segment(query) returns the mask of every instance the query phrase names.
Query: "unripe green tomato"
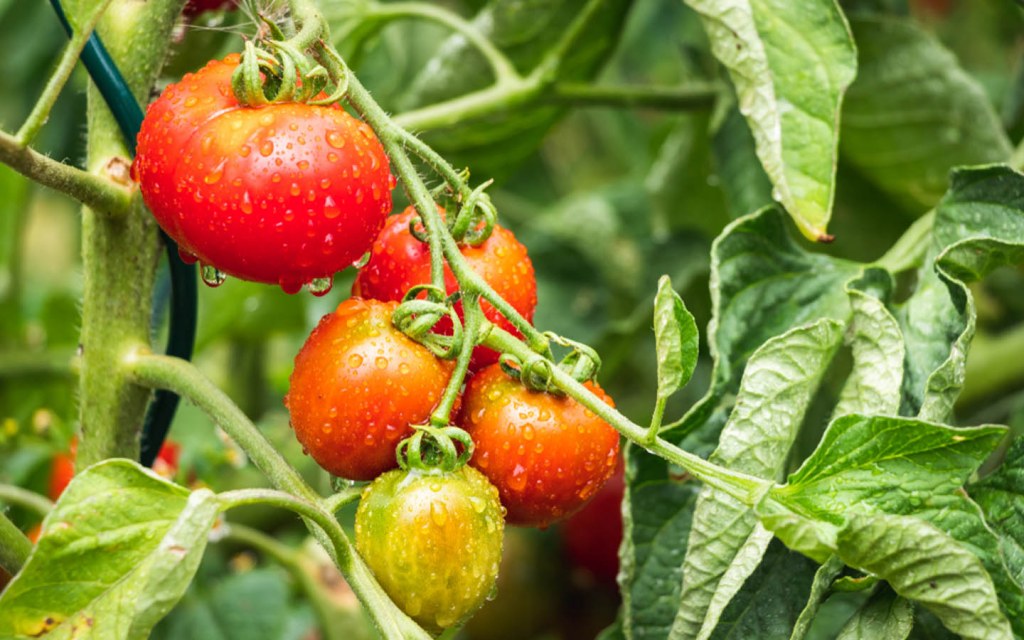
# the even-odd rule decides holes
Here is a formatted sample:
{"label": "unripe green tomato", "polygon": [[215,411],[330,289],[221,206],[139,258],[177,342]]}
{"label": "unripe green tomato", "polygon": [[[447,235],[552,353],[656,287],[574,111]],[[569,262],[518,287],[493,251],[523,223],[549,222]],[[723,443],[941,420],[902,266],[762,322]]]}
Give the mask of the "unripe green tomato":
{"label": "unripe green tomato", "polygon": [[427,630],[435,633],[467,618],[482,606],[495,587],[501,556],[504,526],[503,513],[497,490],[481,473],[468,466],[455,471],[427,470],[393,470],[378,477],[364,492],[356,515],[355,546],[384,589],[400,608]]}

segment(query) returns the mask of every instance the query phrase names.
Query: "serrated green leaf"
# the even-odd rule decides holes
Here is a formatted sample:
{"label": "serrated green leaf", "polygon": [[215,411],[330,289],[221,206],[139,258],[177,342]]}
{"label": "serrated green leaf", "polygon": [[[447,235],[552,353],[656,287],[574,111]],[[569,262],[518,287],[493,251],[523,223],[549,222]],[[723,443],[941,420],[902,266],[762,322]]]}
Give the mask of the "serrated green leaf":
{"label": "serrated green leaf", "polygon": [[1018,437],[1014,442],[1001,466],[993,473],[980,482],[969,487],[969,492],[984,512],[986,521],[996,530],[1001,540],[1001,548],[1010,573],[1019,584],[1024,584],[1024,437]]}
{"label": "serrated green leaf", "polygon": [[847,523],[838,535],[838,552],[843,561],[852,566],[871,572],[886,580],[899,595],[922,604],[938,617],[946,627],[967,639],[986,640],[1012,640],[1013,636],[1008,621],[1000,610],[992,580],[979,559],[934,525],[913,517],[875,513],[869,514],[853,512],[847,515]]}
{"label": "serrated green leaf", "polygon": [[788,640],[801,640],[806,636],[815,617],[826,597],[834,581],[845,565],[838,557],[834,555],[820,565],[815,574],[806,603],[794,624]]}
{"label": "serrated green leaf", "polygon": [[858,48],[859,69],[857,79],[848,89],[842,112],[841,153],[872,181],[921,212],[934,206],[946,191],[949,171],[956,166],[1004,161],[1009,157],[1011,146],[993,109],[981,86],[960,67],[955,57],[924,29],[905,19],[877,16],[855,16],[850,21]]}
{"label": "serrated green leaf", "polygon": [[813,240],[825,239],[834,196],[840,107],[844,92],[856,74],[856,52],[848,24],[834,0],[775,0],[683,0],[702,16],[715,57],[728,69],[739,98],[740,109],[751,128],[761,162],[773,185],[776,198],[783,204],[805,236]]}
{"label": "serrated green leaf", "polygon": [[31,638],[46,633],[48,638],[93,638],[105,640],[146,637],[152,628],[177,603],[194,575],[220,508],[215,495],[204,488],[191,493],[166,481],[133,462],[115,459],[99,463],[77,474],[43,524],[42,536],[27,564],[0,597],[0,638]]}
{"label": "serrated green leaf", "polygon": [[763,561],[745,582],[722,615],[719,623],[710,638],[714,640],[786,638],[795,624],[811,590],[818,566],[813,562],[800,554],[788,550],[778,540],[774,540],[765,552]]}
{"label": "serrated green leaf", "polygon": [[659,279],[657,292],[654,303],[654,328],[656,344],[658,379],[658,398],[666,399],[687,384],[693,373],[698,358],[698,330],[694,319],[685,306],[680,296],[674,291],[670,278],[666,275]]}
{"label": "serrated green leaf", "polygon": [[922,270],[919,288],[896,313],[906,340],[907,358],[901,413],[916,413],[925,420],[946,421],[963,384],[967,349],[974,333],[976,313],[966,282],[983,277],[1001,265],[1024,262],[1024,176],[1004,165],[954,171],[950,189],[936,210],[933,235],[933,260],[928,260]]}
{"label": "serrated green leaf", "polygon": [[[824,318],[806,327],[799,327],[768,341],[754,353],[746,367],[735,406],[710,461],[728,468],[771,480],[780,477],[809,403],[842,339],[842,324]],[[709,608],[716,597],[720,583],[755,530],[757,520],[753,511],[721,491],[705,487],[697,503],[684,566],[680,608],[670,638],[696,638],[705,626]],[[744,565],[748,575],[758,565],[748,557]],[[732,585],[741,584],[745,576],[733,576]]]}
{"label": "serrated green leaf", "polygon": [[908,637],[913,626],[913,609],[909,601],[896,595],[888,586],[882,585],[860,608],[843,627],[836,640],[903,640]]}
{"label": "serrated green leaf", "polygon": [[683,559],[692,522],[693,510],[700,487],[695,483],[674,481],[665,477],[665,462],[656,458],[649,461],[662,467],[659,474],[652,473],[654,480],[635,476],[636,456],[652,457],[643,450],[630,445],[627,449],[627,481],[624,509],[624,538],[627,542],[620,552],[620,568],[623,599],[623,627],[627,637],[666,638],[677,612]]}
{"label": "serrated green leaf", "polygon": [[[886,308],[884,301],[858,288],[858,283],[852,283],[848,290],[853,313],[847,331],[847,343],[851,348],[854,362],[853,367],[841,391],[839,400],[833,411],[833,417],[854,413],[893,415],[897,413],[900,405],[900,390],[902,383],[905,352],[902,333],[896,320]],[[874,276],[889,284],[889,276],[872,269]]]}
{"label": "serrated green leaf", "polygon": [[[711,281],[713,316],[708,328],[708,343],[714,362],[711,386],[706,394],[690,411],[676,432],[687,436],[680,446],[706,456],[713,450],[735,400],[745,365],[753,352],[767,340],[791,329],[824,318],[846,321],[850,313],[849,300],[843,285],[862,269],[857,264],[803,251],[790,236],[783,216],[777,208],[769,207],[738,220],[729,226],[712,246]],[[667,431],[662,437],[675,441],[682,438]]]}

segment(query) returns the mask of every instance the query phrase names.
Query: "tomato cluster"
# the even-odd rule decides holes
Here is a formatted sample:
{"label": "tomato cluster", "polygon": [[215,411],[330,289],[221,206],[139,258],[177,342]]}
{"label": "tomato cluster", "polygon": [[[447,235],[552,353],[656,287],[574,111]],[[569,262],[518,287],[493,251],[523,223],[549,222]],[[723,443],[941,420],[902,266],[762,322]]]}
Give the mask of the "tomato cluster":
{"label": "tomato cluster", "polygon": [[[231,82],[241,58],[234,54],[170,85],[148,110],[138,138],[138,153],[132,168],[147,206],[187,260],[201,260],[207,284],[218,285],[222,273],[279,286],[292,294],[305,284],[316,294],[327,293],[333,274],[369,254],[353,285],[353,296],[323,318],[297,354],[285,402],[294,432],[307,453],[332,475],[354,480],[375,480],[365,490],[356,520],[356,546],[391,598],[424,627],[436,631],[465,619],[482,605],[495,585],[505,523],[543,528],[579,510],[612,475],[618,452],[618,435],[612,427],[571,398],[529,390],[498,365],[499,353],[475,344],[464,389],[450,388],[455,363],[403,333],[394,322],[396,310],[411,288],[431,283],[430,245],[416,232],[417,214],[413,207],[388,219],[394,182],[383,147],[370,128],[339,107],[282,101],[248,105],[237,99]],[[535,274],[525,248],[509,230],[495,224],[473,242],[458,240],[463,261],[527,322],[532,322],[537,296]],[[459,444],[434,442],[421,459],[418,446],[429,424],[450,419]],[[517,326],[485,300],[481,311],[491,324],[518,336]],[[453,333],[452,318],[444,317],[432,329],[440,334]],[[446,265],[444,285],[451,295],[460,284]],[[612,402],[595,383],[587,383],[589,390]],[[456,315],[462,316],[461,302],[453,297]]]}

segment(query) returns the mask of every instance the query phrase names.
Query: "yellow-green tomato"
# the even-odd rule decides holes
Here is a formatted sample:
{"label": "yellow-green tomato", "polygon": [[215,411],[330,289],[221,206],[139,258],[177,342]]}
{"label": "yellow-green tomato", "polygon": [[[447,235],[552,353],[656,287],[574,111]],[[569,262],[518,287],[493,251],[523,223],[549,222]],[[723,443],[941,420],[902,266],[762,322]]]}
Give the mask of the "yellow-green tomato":
{"label": "yellow-green tomato", "polygon": [[437,632],[467,618],[482,606],[495,587],[501,557],[504,526],[503,513],[497,490],[481,473],[468,466],[455,471],[427,470],[394,470],[379,476],[364,492],[356,516],[356,547],[384,589],[400,608],[427,630]]}

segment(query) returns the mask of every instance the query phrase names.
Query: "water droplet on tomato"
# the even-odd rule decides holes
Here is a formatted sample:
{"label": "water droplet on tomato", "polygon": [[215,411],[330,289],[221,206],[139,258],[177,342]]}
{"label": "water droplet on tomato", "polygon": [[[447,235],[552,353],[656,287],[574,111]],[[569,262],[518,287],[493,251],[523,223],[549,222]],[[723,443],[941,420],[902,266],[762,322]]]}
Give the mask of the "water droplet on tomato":
{"label": "water droplet on tomato", "polygon": [[361,172],[359,165],[354,163],[351,168],[352,173],[352,177],[356,178],[360,178]]}
{"label": "water droplet on tomato", "polygon": [[375,359],[375,366],[379,369],[383,369],[387,368],[388,364],[388,358],[380,356]]}
{"label": "water droplet on tomato", "polygon": [[402,374],[407,374],[410,372],[410,368],[408,364],[406,362],[402,362],[399,366],[399,372]]}
{"label": "water droplet on tomato", "polygon": [[183,262],[188,265],[194,264],[197,260],[197,256],[190,253],[179,247],[178,250],[178,254],[182,261]]}
{"label": "water droplet on tomato", "polygon": [[209,185],[217,183],[222,177],[223,173],[221,169],[217,169],[212,172],[208,174],[204,177],[204,182]]}
{"label": "water droplet on tomato", "polygon": [[534,439],[535,433],[533,426],[528,424],[523,427],[522,436],[524,440],[530,441]]}
{"label": "water droplet on tomato", "polygon": [[250,145],[246,144],[242,145],[239,152],[242,157],[247,157],[250,155],[252,150]]}
{"label": "water droplet on tomato", "polygon": [[208,286],[213,288],[218,287],[224,283],[226,279],[226,275],[215,267],[211,265],[202,265],[200,271],[203,282]]}
{"label": "water droplet on tomato", "polygon": [[430,506],[430,512],[431,518],[435,525],[442,527],[446,524],[448,515],[447,510],[443,503],[433,502]]}
{"label": "water droplet on tomato", "polygon": [[299,195],[301,190],[299,185],[297,183],[293,182],[290,187],[290,194],[293,196],[297,196]]}
{"label": "water droplet on tomato", "polygon": [[362,365],[363,361],[363,357],[359,354],[351,354],[348,359],[348,365],[352,368],[357,368]]}
{"label": "water droplet on tomato", "polygon": [[326,134],[326,140],[330,146],[340,149],[344,147],[346,143],[345,137],[340,132],[332,130]]}
{"label": "water droplet on tomato", "polygon": [[252,214],[253,208],[249,192],[245,191],[242,196],[242,199],[239,206],[241,211],[246,214]]}
{"label": "water droplet on tomato", "polygon": [[327,189],[331,186],[331,182],[329,179],[325,178],[321,180],[320,185],[322,189]]}
{"label": "water droplet on tomato", "polygon": [[279,280],[279,285],[284,292],[289,295],[294,294],[301,290],[303,284],[300,280],[288,278],[287,276],[282,276]]}
{"label": "water droplet on tomato", "polygon": [[274,149],[274,145],[272,141],[267,140],[262,143],[259,150],[262,156],[267,157],[273,153]]}
{"label": "water droplet on tomato", "polygon": [[330,292],[333,286],[333,277],[325,277],[321,278],[315,278],[308,283],[307,288],[313,295],[318,297],[323,296]]}
{"label": "water droplet on tomato", "polygon": [[309,169],[310,165],[310,163],[306,160],[302,160],[297,163],[297,166],[300,171],[304,171]]}

